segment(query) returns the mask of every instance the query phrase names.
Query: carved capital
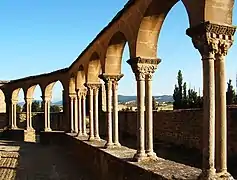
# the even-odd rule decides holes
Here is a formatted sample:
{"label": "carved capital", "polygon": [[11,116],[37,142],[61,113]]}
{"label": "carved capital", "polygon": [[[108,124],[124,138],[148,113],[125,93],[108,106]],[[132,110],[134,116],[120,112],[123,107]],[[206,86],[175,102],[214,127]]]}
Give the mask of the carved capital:
{"label": "carved capital", "polygon": [[159,59],[147,59],[138,57],[128,60],[127,62],[131,67],[135,76],[137,81],[144,80],[147,78],[145,77],[152,78],[153,74],[157,68],[158,64],[162,61]]}
{"label": "carved capital", "polygon": [[87,94],[87,90],[88,91],[86,87],[85,88],[81,88],[79,91],[79,96],[83,99],[85,99]]}
{"label": "carved capital", "polygon": [[28,103],[32,103],[33,99],[34,98],[25,98],[25,102]]}
{"label": "carved capital", "polygon": [[214,58],[215,55],[220,55],[224,56],[227,55],[228,50],[231,46],[233,42],[234,36],[236,29],[236,27],[224,25],[215,24],[208,22],[204,22],[194,27],[187,29],[186,34],[191,37],[195,48],[198,49],[203,58]]}
{"label": "carved capital", "polygon": [[69,96],[70,100],[74,100],[76,97],[76,93],[70,93]]}
{"label": "carved capital", "polygon": [[101,79],[106,83],[110,81],[118,81],[125,75],[121,74],[114,74],[116,75],[108,74],[100,74],[99,77]]}
{"label": "carved capital", "polygon": [[93,93],[94,91],[95,96],[97,94],[99,89],[101,86],[101,84],[99,83],[87,83],[86,85],[87,89],[88,87],[89,93]]}
{"label": "carved capital", "polygon": [[18,103],[18,100],[16,99],[11,99],[12,104],[14,105]]}

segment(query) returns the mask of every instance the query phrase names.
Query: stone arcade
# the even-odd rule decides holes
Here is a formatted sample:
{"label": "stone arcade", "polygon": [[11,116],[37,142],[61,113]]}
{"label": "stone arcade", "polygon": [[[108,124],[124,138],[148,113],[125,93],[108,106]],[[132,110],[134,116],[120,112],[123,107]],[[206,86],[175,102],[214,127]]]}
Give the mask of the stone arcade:
{"label": "stone arcade", "polygon": [[[157,39],[159,39],[159,34],[166,16],[170,10],[177,2],[176,0],[169,1],[165,0],[130,0],[120,12],[116,16],[109,25],[105,27],[93,41],[78,57],[68,68],[62,69],[51,73],[14,80],[1,84],[1,89],[5,96],[6,110],[9,120],[9,127],[13,130],[17,130],[16,108],[19,90],[23,89],[27,106],[27,124],[25,129],[25,133],[31,133],[35,131],[32,126],[31,111],[32,98],[36,85],[40,85],[42,92],[42,98],[44,105],[45,131],[51,131],[50,120],[50,102],[52,95],[52,89],[56,81],[61,81],[64,89],[63,93],[64,113],[64,130],[67,132],[77,133],[77,136],[84,136],[90,141],[100,141],[99,128],[99,99],[99,88],[105,85],[106,95],[107,141],[105,148],[117,148],[121,147],[119,140],[118,117],[118,97],[117,90],[119,81],[123,76],[121,69],[122,54],[126,42],[128,42],[130,53],[130,60],[127,61],[134,73],[137,84],[137,103],[138,107],[137,116],[137,151],[134,155],[134,160],[139,161],[150,159],[159,159],[159,154],[156,155],[153,150],[153,128],[152,105],[152,77],[161,60],[157,58]],[[208,0],[198,1],[182,0],[187,12],[189,19],[190,27],[186,33],[191,39],[195,48],[199,51],[203,65],[204,106],[203,127],[203,162],[201,179],[230,179],[231,177],[227,169],[227,136],[225,80],[225,58],[233,42],[233,37],[235,32],[235,28],[232,23],[233,0]],[[86,130],[86,98],[89,98],[89,132],[88,137]]]}

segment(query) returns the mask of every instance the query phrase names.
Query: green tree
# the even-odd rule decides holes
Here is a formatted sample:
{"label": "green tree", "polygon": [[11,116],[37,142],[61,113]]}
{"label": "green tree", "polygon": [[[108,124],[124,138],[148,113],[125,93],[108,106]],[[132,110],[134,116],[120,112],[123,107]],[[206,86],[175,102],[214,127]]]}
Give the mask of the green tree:
{"label": "green tree", "polygon": [[[42,112],[42,111],[39,101],[34,101],[32,102],[31,111],[34,112]],[[23,107],[22,112],[26,112],[26,102]]]}
{"label": "green tree", "polygon": [[18,104],[16,104],[16,112],[19,113],[21,112],[21,106]]}
{"label": "green tree", "polygon": [[60,107],[56,105],[51,105],[50,108],[50,112],[60,112]]}
{"label": "green tree", "polygon": [[183,91],[182,104],[182,108],[186,108],[188,104],[187,90],[187,87],[186,82],[184,82],[183,87]]}
{"label": "green tree", "polygon": [[173,97],[174,101],[173,105],[174,109],[178,109],[182,108],[182,102],[183,86],[183,79],[181,70],[179,70],[178,73],[177,77],[178,85],[175,85],[175,87]]}
{"label": "green tree", "polygon": [[235,99],[235,92],[231,83],[232,81],[230,78],[229,81],[227,83],[227,88],[226,97],[226,101],[227,105],[230,105],[234,103]]}

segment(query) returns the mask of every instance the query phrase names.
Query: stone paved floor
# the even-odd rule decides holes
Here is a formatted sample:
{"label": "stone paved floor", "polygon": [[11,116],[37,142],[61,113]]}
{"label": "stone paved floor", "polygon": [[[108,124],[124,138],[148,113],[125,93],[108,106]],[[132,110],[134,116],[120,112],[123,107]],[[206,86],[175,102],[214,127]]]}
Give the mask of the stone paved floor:
{"label": "stone paved floor", "polygon": [[69,154],[58,147],[54,146],[43,146],[39,144],[27,143],[22,143],[6,141],[0,141],[0,156],[1,154],[0,163],[0,180],[90,180],[80,169],[80,165],[72,160]]}

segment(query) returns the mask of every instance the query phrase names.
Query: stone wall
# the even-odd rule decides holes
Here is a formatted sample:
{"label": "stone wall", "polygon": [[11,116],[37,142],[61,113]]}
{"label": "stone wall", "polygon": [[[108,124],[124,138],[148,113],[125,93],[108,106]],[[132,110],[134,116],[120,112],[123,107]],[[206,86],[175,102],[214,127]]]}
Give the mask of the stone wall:
{"label": "stone wall", "polygon": [[[195,109],[197,110],[183,110],[167,111],[153,112],[154,122],[154,141],[163,141],[167,143],[178,145],[183,145],[188,148],[196,148],[201,150],[202,124],[203,114],[202,110]],[[136,120],[137,112],[127,112],[119,111],[119,130],[121,138],[129,136],[136,138]],[[230,155],[237,154],[237,108],[229,108],[228,111],[228,154]],[[105,113],[101,113],[100,120],[100,132],[102,136],[105,135],[106,129]]]}
{"label": "stone wall", "polygon": [[[51,129],[56,130],[63,130],[63,131],[67,129],[66,124],[63,120],[63,113],[50,113],[50,121]],[[33,127],[36,131],[40,131],[44,130],[44,113],[39,112],[37,113],[32,113],[32,123]],[[24,113],[18,113],[17,116],[17,127],[21,129],[25,129],[26,125],[26,113],[22,112]],[[0,113],[0,129],[5,129],[3,128],[7,126],[7,117],[5,113]]]}

